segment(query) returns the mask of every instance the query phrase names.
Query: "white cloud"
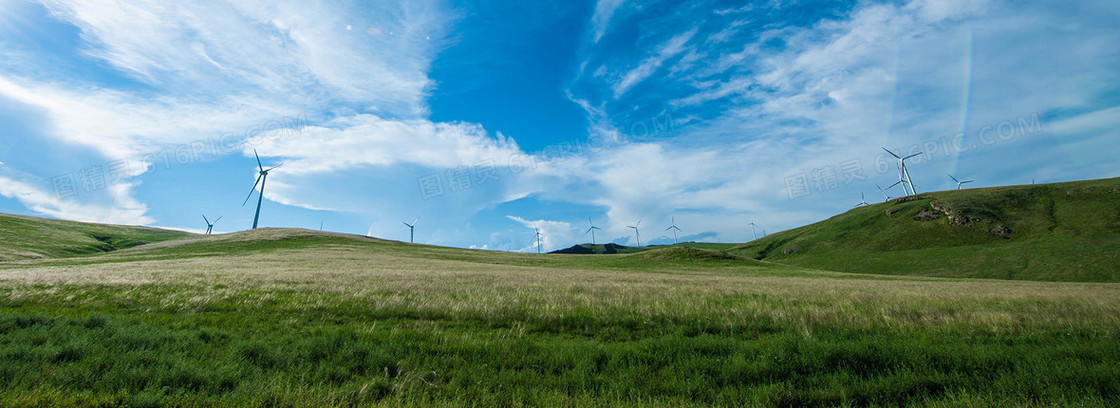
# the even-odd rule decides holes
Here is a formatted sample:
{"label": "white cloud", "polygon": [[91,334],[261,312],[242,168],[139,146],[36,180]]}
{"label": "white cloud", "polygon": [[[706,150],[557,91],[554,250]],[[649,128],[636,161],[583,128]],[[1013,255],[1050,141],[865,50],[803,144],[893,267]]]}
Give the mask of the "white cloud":
{"label": "white cloud", "polygon": [[55,194],[42,189],[31,183],[21,181],[0,175],[0,195],[17,200],[28,209],[49,216],[79,221],[127,225],[147,225],[155,220],[145,215],[147,209],[145,205],[128,196],[129,185],[109,186],[107,193],[114,202],[110,205],[102,205],[78,202],[74,200],[60,198]]}
{"label": "white cloud", "polygon": [[686,32],[677,35],[668,40],[664,43],[657,47],[655,54],[640,62],[636,67],[625,74],[612,88],[614,95],[616,99],[626,93],[630,88],[646,79],[657,71],[666,60],[675,56],[685,51],[687,42],[696,34],[697,30],[695,28]]}
{"label": "white cloud", "polygon": [[598,42],[607,31],[612,17],[620,6],[626,1],[624,0],[598,0],[595,9],[591,22],[593,35],[593,42]]}
{"label": "white cloud", "polygon": [[474,166],[484,162],[506,164],[513,158],[525,156],[514,141],[499,134],[492,138],[480,125],[461,123],[436,123],[424,120],[393,121],[367,113],[339,118],[316,126],[305,127],[295,136],[277,138],[261,137],[250,139],[247,143],[270,156],[286,158],[285,172],[298,174],[331,172],[363,167],[409,164],[435,168],[452,168],[462,166]]}
{"label": "white cloud", "polygon": [[[549,252],[568,247],[571,242],[576,242],[579,230],[567,222],[544,220],[528,220],[515,216],[507,216],[509,219],[519,223],[527,228],[540,231],[540,241],[543,252]],[[530,244],[521,248],[518,252],[537,252],[537,246],[535,232],[528,232],[525,241]]]}
{"label": "white cloud", "polygon": [[[372,105],[397,114],[413,115],[424,110],[423,99],[431,84],[425,73],[434,52],[429,36],[441,37],[446,19],[431,7],[432,2],[379,2],[378,7],[300,2],[228,2],[216,0],[185,3],[109,0],[74,2],[43,1],[54,16],[81,28],[89,56],[106,61],[145,82],[186,94],[222,94],[234,87],[240,93],[275,96],[284,95],[295,102],[311,102],[326,96]],[[376,36],[345,30],[346,20],[358,20],[385,27],[393,36]]]}

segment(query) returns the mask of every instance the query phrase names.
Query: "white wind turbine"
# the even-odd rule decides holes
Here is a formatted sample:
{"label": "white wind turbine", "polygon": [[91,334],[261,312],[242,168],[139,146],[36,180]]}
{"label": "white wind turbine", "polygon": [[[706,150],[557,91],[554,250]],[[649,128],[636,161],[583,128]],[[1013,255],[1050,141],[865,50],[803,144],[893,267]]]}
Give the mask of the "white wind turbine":
{"label": "white wind turbine", "polygon": [[861,202],[852,208],[857,208],[863,206],[869,206],[869,205],[866,201],[865,196],[863,192],[861,192]]}
{"label": "white wind turbine", "polygon": [[758,239],[757,232],[758,226],[753,222],[752,221],[749,225],[752,229],[752,233],[756,241]]}
{"label": "white wind turbine", "polygon": [[204,221],[206,222],[207,226],[206,235],[211,235],[214,225],[223,217],[221,216],[220,216],[212,222],[208,220],[208,218],[203,214]]}
{"label": "white wind turbine", "polygon": [[947,174],[953,181],[957,183],[958,189],[959,190],[961,190],[963,184],[974,182],[974,180],[972,180],[960,181],[950,174]]}
{"label": "white wind turbine", "polygon": [[585,237],[589,232],[591,234],[592,238],[592,245],[596,245],[595,232],[597,230],[602,230],[594,225],[590,217],[588,219],[590,227],[589,228],[585,233]]}
{"label": "white wind turbine", "polygon": [[259,168],[259,173],[253,188],[247,196],[243,205],[244,206],[255,192],[257,192],[257,185],[260,185],[259,197],[256,209],[253,225],[253,229],[257,229],[262,204],[265,185],[269,172],[283,165],[282,163],[265,170],[258,155],[254,148],[254,152]]}
{"label": "white wind turbine", "polygon": [[674,244],[677,244],[677,232],[681,231],[675,224],[675,217],[673,217],[672,220],[672,224],[670,227],[666,228],[666,232],[672,230],[673,232]]}
{"label": "white wind turbine", "polygon": [[420,217],[417,217],[411,224],[407,223],[403,223],[410,229],[410,243],[414,243],[414,229]]}
{"label": "white wind turbine", "polygon": [[637,247],[641,247],[640,240],[640,232],[639,230],[640,224],[642,220],[641,219],[633,226],[628,226],[628,228],[635,230],[637,241]]}
{"label": "white wind turbine", "polygon": [[907,185],[910,187],[910,191],[907,195],[917,194],[905,163],[905,160],[921,155],[921,152],[904,157],[898,155],[883,147],[882,149],[894,157],[899,160],[900,178],[900,182],[905,178],[905,182],[903,186],[904,192]]}
{"label": "white wind turbine", "polygon": [[891,198],[886,192],[883,188],[876,184],[877,189],[884,195],[884,202],[889,201]]}
{"label": "white wind turbine", "polygon": [[541,234],[539,229],[540,228],[536,229],[536,240],[538,252],[538,254],[542,254],[542,245]]}

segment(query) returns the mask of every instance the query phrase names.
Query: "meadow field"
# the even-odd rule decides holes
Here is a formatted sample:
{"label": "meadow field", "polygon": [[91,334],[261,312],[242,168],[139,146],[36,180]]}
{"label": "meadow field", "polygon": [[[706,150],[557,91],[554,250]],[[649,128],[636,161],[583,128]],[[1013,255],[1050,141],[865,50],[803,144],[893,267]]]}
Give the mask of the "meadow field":
{"label": "meadow field", "polygon": [[1120,285],[1105,283],[1038,282],[869,275],[830,272],[764,262],[712,250],[676,247],[623,255],[556,255],[514,254],[431,247],[311,231],[268,229],[227,235],[179,237],[97,255],[12,259],[0,264],[0,405],[17,407],[78,406],[274,407],[376,406],[1117,406],[1120,396]]}

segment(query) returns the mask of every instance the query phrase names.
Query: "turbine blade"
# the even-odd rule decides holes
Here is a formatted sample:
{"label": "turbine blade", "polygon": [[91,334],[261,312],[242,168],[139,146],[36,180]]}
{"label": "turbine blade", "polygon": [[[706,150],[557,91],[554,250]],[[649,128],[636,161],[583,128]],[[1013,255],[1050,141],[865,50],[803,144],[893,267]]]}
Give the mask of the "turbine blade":
{"label": "turbine blade", "polygon": [[258,184],[259,184],[263,176],[262,175],[258,175],[257,181],[255,183],[253,187],[243,203],[243,206],[247,204],[248,201],[251,197],[253,193],[257,191],[256,189]]}
{"label": "turbine blade", "polygon": [[254,154],[258,163],[258,165],[261,171],[264,171],[263,164],[262,164],[258,154],[257,153],[257,152],[254,148]]}
{"label": "turbine blade", "polygon": [[268,172],[271,171],[282,166],[285,163],[281,163],[277,165],[272,167],[267,170],[264,171]]}
{"label": "turbine blade", "polygon": [[950,174],[946,174],[955,182],[959,182],[957,183],[961,182],[958,180]]}
{"label": "turbine blade", "polygon": [[593,229],[594,228],[589,228],[585,233],[585,235],[589,234]]}
{"label": "turbine blade", "polygon": [[223,218],[224,217],[220,216],[212,223],[216,223],[215,224]]}
{"label": "turbine blade", "polygon": [[419,215],[414,221],[412,224],[413,226],[417,224],[419,219],[420,219]]}
{"label": "turbine blade", "polygon": [[901,159],[901,157],[895,154],[889,150],[888,151],[885,147],[881,148],[892,156],[896,158]]}
{"label": "turbine blade", "polygon": [[205,215],[204,214],[202,215],[205,221],[208,225],[211,224]]}
{"label": "turbine blade", "polygon": [[886,188],[889,189],[895,186],[903,183],[903,180],[900,180]]}
{"label": "turbine blade", "polygon": [[904,160],[912,158],[918,156],[922,154],[923,153],[919,152],[905,157],[900,160]]}
{"label": "turbine blade", "polygon": [[961,182],[962,184],[965,183],[969,183],[975,181],[973,180],[969,180]]}

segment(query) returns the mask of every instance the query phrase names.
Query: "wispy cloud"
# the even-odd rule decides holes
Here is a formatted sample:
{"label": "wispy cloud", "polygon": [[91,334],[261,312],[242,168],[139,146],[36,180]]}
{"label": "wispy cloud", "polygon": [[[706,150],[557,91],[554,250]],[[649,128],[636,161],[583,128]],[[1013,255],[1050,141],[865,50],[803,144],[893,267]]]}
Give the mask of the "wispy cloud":
{"label": "wispy cloud", "polygon": [[696,28],[692,30],[682,33],[673,37],[658,47],[653,55],[643,60],[634,68],[622,76],[620,80],[612,87],[613,92],[616,99],[624,94],[635,85],[641,82],[656,72],[666,60],[676,56],[687,50],[685,46],[697,32]]}
{"label": "wispy cloud", "polygon": [[17,200],[30,210],[53,217],[89,222],[130,225],[147,225],[153,223],[154,219],[145,215],[148,208],[128,195],[129,185],[113,185],[108,191],[110,203],[86,203],[60,198],[55,194],[41,188],[35,184],[14,179],[7,176],[0,176],[0,196]]}
{"label": "wispy cloud", "polygon": [[596,4],[595,10],[591,20],[593,41],[598,42],[608,30],[610,22],[616,11],[621,7],[625,0],[599,0]]}

